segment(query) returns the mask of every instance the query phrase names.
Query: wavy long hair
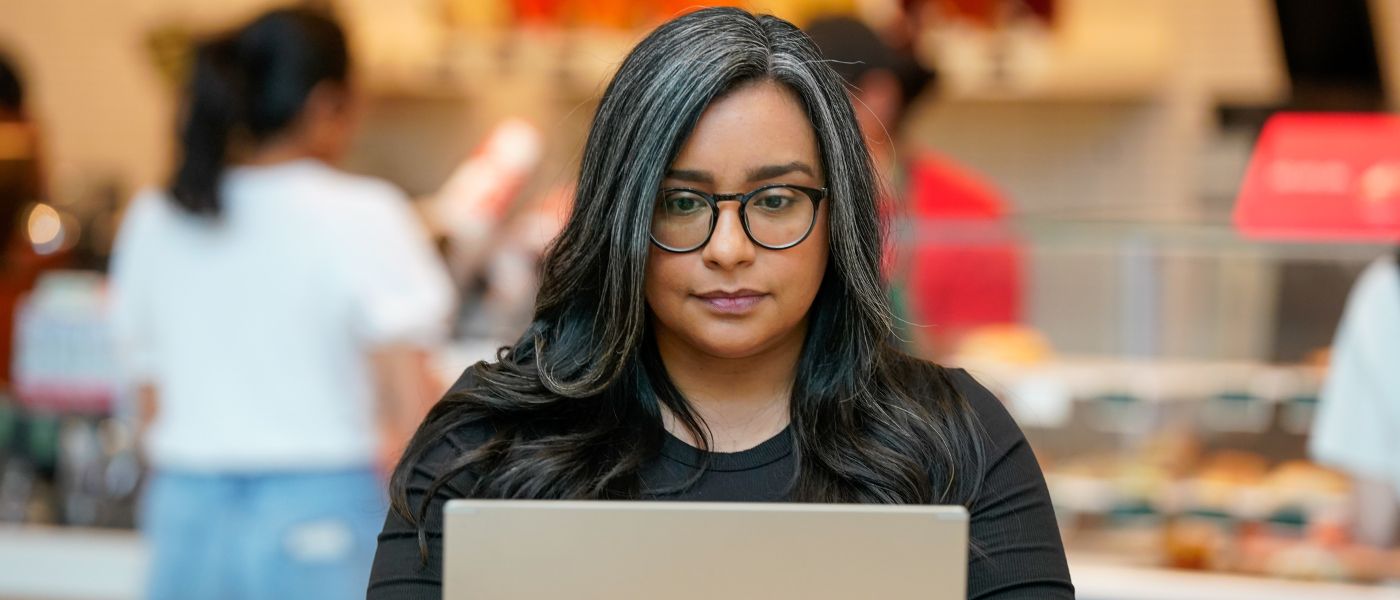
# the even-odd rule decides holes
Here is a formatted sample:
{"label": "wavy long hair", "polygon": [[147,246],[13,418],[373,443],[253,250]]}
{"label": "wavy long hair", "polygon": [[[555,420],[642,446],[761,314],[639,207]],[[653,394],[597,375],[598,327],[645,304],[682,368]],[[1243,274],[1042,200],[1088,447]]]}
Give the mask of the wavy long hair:
{"label": "wavy long hair", "polygon": [[[687,14],[659,26],[629,53],[604,93],[585,146],[573,209],[565,228],[543,257],[541,286],[532,323],[514,345],[500,349],[496,361],[477,363],[466,374],[474,384],[447,396],[432,409],[411,442],[391,481],[392,509],[422,529],[430,499],[445,483],[466,471],[473,476],[472,498],[627,499],[656,495],[640,482],[639,469],[657,456],[664,439],[663,405],[702,443],[709,445],[708,429],[667,376],[652,337],[643,289],[653,202],[664,174],[709,103],[739,86],[758,81],[776,81],[799,97],[816,135],[830,193],[828,266],[813,305],[792,391],[790,423],[796,460],[789,495],[792,501],[846,503],[969,503],[976,495],[983,456],[976,417],[943,368],[903,355],[892,342],[892,317],[882,279],[883,227],[874,170],[843,84],[806,35],[787,21],[731,8],[713,8]],[[485,442],[452,460],[428,489],[407,489],[411,472],[427,451],[451,431],[475,427],[490,431]]]}

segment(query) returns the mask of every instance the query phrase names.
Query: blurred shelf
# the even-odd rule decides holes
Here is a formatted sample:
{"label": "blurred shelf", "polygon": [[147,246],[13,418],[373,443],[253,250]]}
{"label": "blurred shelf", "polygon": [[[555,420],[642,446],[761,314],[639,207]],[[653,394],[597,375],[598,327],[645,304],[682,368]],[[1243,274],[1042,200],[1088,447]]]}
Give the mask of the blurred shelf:
{"label": "blurred shelf", "polygon": [[1395,246],[1381,243],[1341,242],[1313,242],[1255,239],[1243,236],[1230,223],[1188,222],[1135,217],[1108,218],[1091,215],[1039,216],[1015,216],[1002,223],[981,224],[974,221],[930,221],[908,220],[900,225],[906,232],[896,240],[903,244],[1000,242],[1012,238],[1032,250],[1043,249],[1123,252],[1123,245],[1132,245],[1147,253],[1180,255],[1257,257],[1283,260],[1366,261],[1395,251]]}
{"label": "blurred shelf", "polygon": [[1283,366],[1251,361],[1225,361],[1139,358],[1115,356],[1068,356],[1055,358],[1032,364],[1021,364],[973,358],[961,358],[957,363],[998,388],[1013,395],[1027,385],[1036,384],[1035,389],[1045,389],[1044,383],[1052,382],[1065,401],[1123,396],[1142,401],[1194,401],[1215,398],[1222,394],[1248,394],[1251,398],[1269,402],[1286,401],[1315,395],[1321,381],[1322,371],[1308,366]]}
{"label": "blurred shelf", "polygon": [[1071,553],[1069,559],[1072,576],[1079,600],[1228,600],[1251,599],[1292,600],[1400,600],[1400,589],[1389,587],[1294,581],[1257,577],[1143,567],[1125,564],[1123,557],[1075,553]]}

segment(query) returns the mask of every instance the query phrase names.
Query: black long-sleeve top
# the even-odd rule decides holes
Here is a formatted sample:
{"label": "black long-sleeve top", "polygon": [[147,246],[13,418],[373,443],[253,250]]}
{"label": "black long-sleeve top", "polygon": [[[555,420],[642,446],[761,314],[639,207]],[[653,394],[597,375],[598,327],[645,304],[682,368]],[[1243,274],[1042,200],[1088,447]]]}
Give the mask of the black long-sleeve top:
{"label": "black long-sleeve top", "polygon": [[[998,399],[963,370],[954,371],[954,382],[982,422],[986,455],[980,495],[971,505],[970,538],[980,551],[969,554],[967,597],[975,599],[1073,599],[1074,593],[1053,509],[1040,467],[1018,426]],[[432,500],[426,524],[429,548],[429,563],[422,565],[415,527],[390,510],[379,541],[368,590],[370,600],[404,600],[435,599],[441,596],[443,504],[471,489],[471,475],[465,474],[445,485]],[[737,453],[710,453],[706,472],[685,491],[651,499],[655,500],[784,502],[795,466],[790,431],[785,431],[753,448]],[[450,461],[485,441],[480,430],[463,430],[443,437],[415,466],[408,484],[410,505],[418,506],[426,490]],[[671,488],[692,478],[705,459],[704,452],[668,435],[660,452],[643,471],[642,479],[658,489]]]}

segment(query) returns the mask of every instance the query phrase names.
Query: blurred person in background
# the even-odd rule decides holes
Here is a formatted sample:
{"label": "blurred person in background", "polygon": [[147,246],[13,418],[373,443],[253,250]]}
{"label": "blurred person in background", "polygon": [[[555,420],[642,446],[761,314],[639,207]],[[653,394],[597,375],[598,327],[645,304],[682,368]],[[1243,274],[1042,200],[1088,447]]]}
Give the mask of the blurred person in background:
{"label": "blurred person in background", "polygon": [[142,193],[129,206],[113,255],[113,320],[118,344],[141,403],[144,449],[153,469],[139,519],[153,549],[150,598],[346,598],[362,595],[385,502],[382,472],[441,389],[430,374],[428,349],[443,341],[455,300],[448,276],[405,196],[387,183],[340,172],[333,167],[351,140],[353,118],[349,60],[343,31],[329,16],[308,9],[282,9],[264,14],[239,30],[199,45],[183,108],[179,163],[168,190]]}
{"label": "blurred person in background", "polygon": [[1316,461],[1345,471],[1355,479],[1354,534],[1358,540],[1379,547],[1395,547],[1400,533],[1400,251],[1377,259],[1363,271],[1351,291],[1333,343],[1327,377],[1319,398],[1318,410],[1309,441],[1309,451]]}
{"label": "blurred person in background", "polygon": [[15,312],[20,298],[34,286],[42,272],[63,266],[68,256],[65,252],[39,253],[29,235],[29,217],[36,209],[48,212],[55,220],[58,214],[46,206],[38,207],[45,194],[39,129],[27,108],[25,84],[16,63],[4,54],[0,54],[0,384],[8,386],[11,382]]}
{"label": "blurred person in background", "polygon": [[[902,251],[891,248],[892,295],[904,324],[899,334],[913,349],[928,357],[945,358],[954,353],[959,342],[977,327],[1019,323],[1021,308],[1020,250],[1000,225],[1007,212],[1006,201],[997,189],[977,174],[910,138],[907,126],[908,108],[934,84],[935,77],[909,56],[895,50],[864,23],[849,17],[828,17],[813,21],[805,28],[833,69],[847,82],[859,122],[879,174],[887,186],[895,211],[911,221],[913,248]],[[920,230],[928,224],[936,224],[930,239]]]}

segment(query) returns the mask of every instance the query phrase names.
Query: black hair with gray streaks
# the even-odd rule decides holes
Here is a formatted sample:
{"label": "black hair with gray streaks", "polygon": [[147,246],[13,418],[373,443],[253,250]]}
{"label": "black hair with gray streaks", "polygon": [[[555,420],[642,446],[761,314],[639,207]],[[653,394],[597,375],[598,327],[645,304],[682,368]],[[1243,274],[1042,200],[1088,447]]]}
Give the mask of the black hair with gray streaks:
{"label": "black hair with gray streaks", "polygon": [[[393,509],[420,527],[420,545],[427,551],[422,526],[431,497],[449,491],[481,498],[574,499],[626,499],[650,497],[668,491],[645,489],[638,472],[658,455],[665,435],[660,414],[663,405],[708,446],[708,430],[668,378],[651,335],[643,287],[653,199],[668,168],[709,104],[737,87],[760,81],[777,81],[797,96],[815,130],[829,193],[829,265],[811,309],[791,400],[791,426],[796,462],[789,495],[794,502],[971,503],[978,489],[982,453],[977,420],[943,368],[903,355],[892,343],[892,320],[882,277],[883,230],[874,171],[843,84],[805,34],[786,21],[730,8],[698,10],[663,24],[631,50],[604,93],[586,143],[572,214],[542,261],[542,282],[533,322],[515,344],[499,351],[497,361],[472,366],[466,377],[474,383],[437,403],[411,442],[391,481]],[[488,432],[482,445],[459,454],[427,489],[407,486],[411,471],[446,434],[464,428]],[[471,490],[443,488],[464,471],[473,475]]]}

